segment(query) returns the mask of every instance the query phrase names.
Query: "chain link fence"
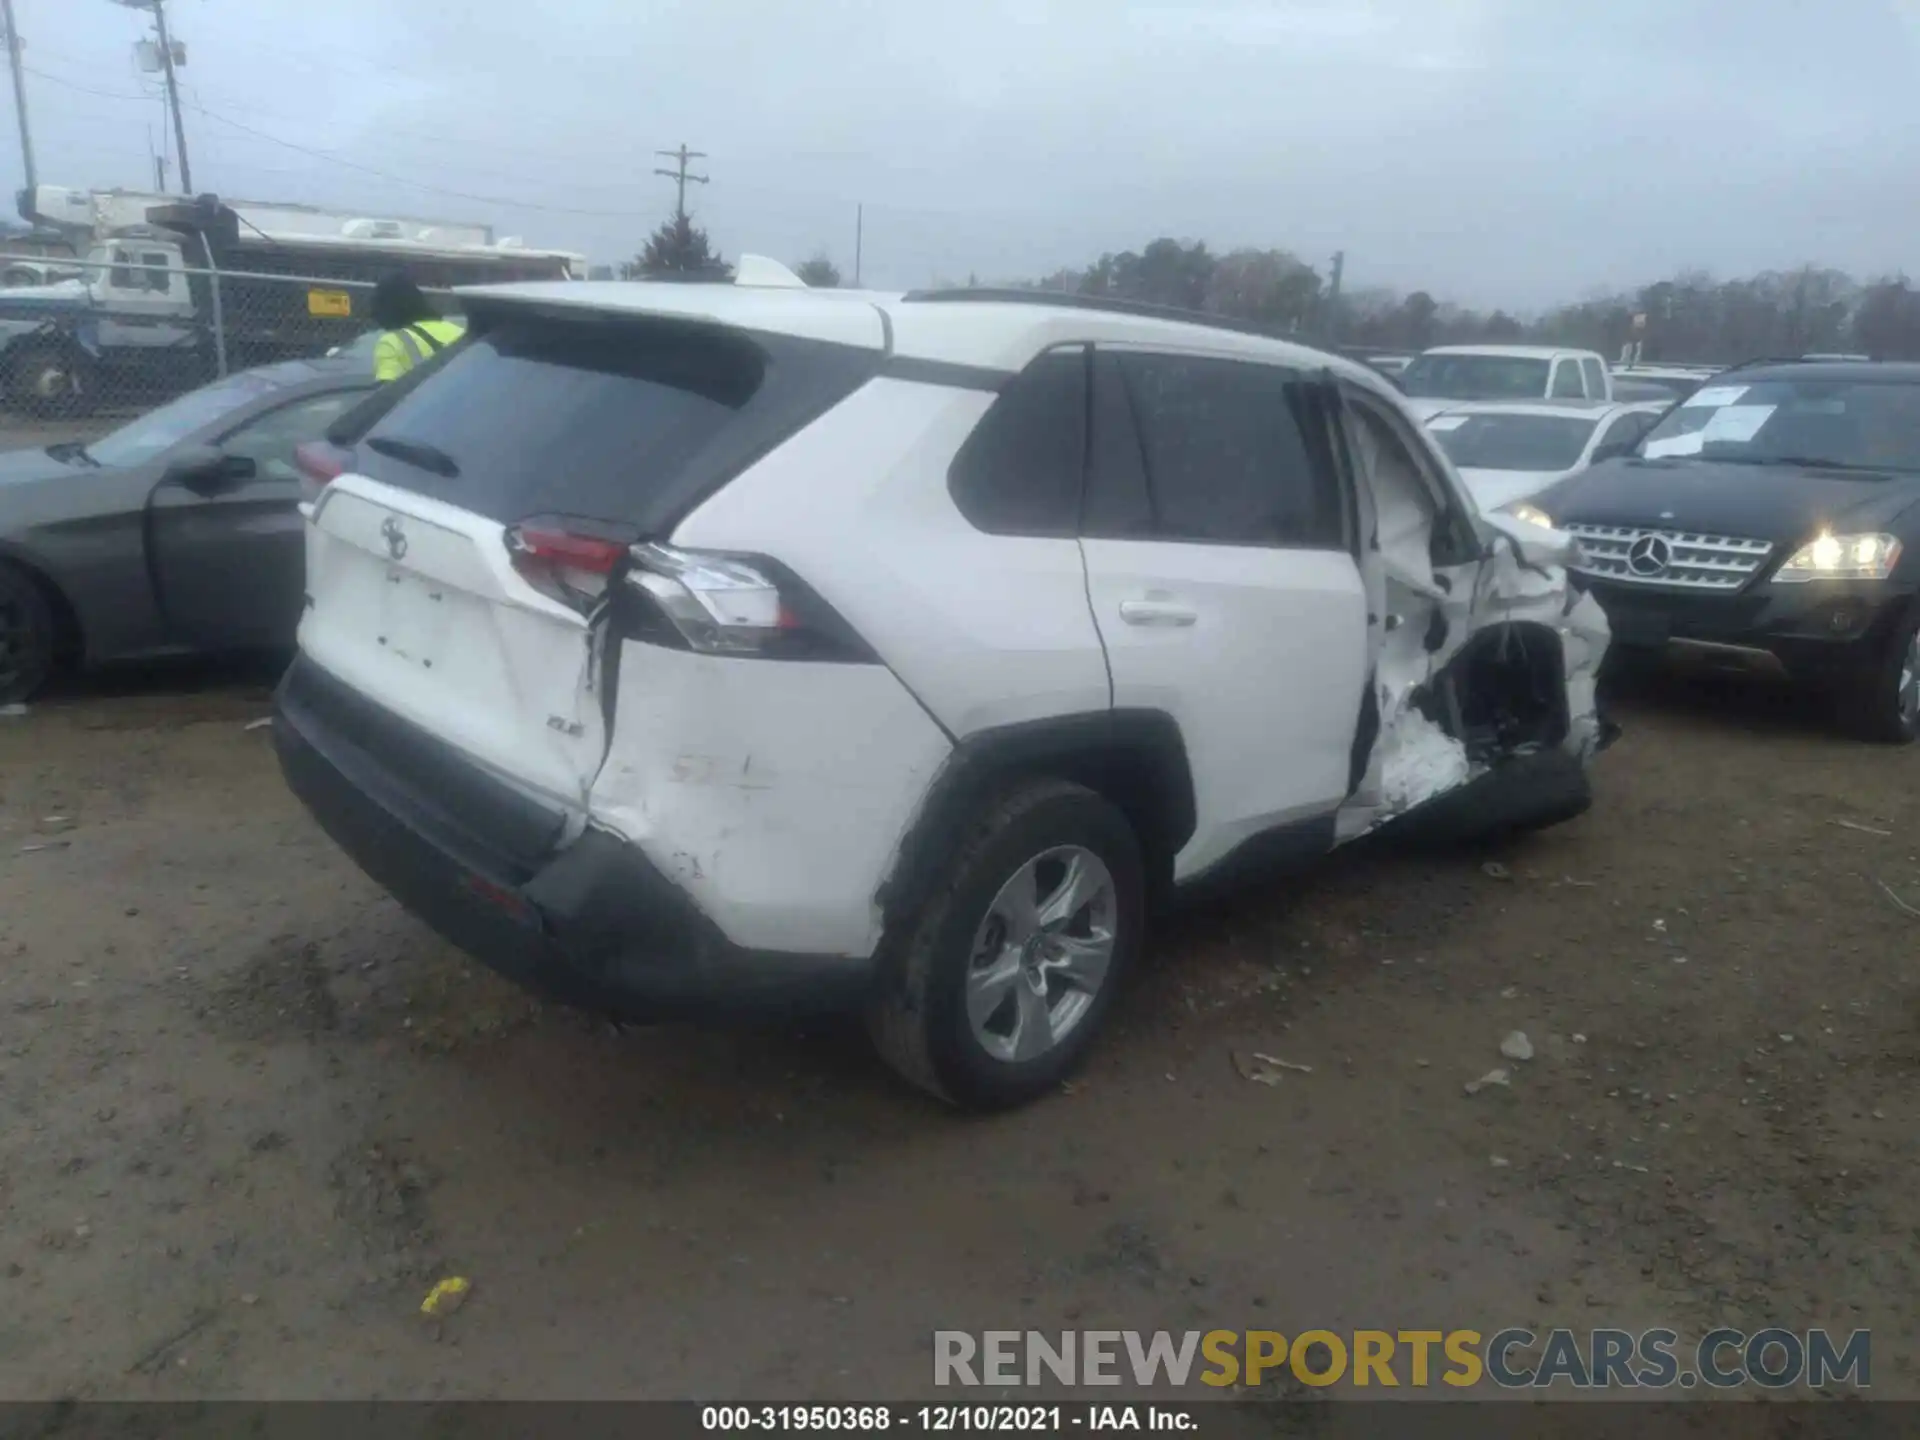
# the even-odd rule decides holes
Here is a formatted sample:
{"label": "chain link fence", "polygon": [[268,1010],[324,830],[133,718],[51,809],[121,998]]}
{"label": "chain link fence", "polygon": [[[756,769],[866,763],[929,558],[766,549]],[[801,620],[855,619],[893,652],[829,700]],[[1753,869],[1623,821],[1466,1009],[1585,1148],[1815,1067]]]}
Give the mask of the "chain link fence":
{"label": "chain link fence", "polygon": [[[0,253],[0,445],[33,443],[40,433],[93,434],[229,373],[266,364],[338,354],[372,369],[375,328],[369,312],[373,284],[354,279],[215,270],[184,265],[179,249],[164,242],[116,242],[112,261]],[[446,290],[426,292],[443,313],[453,313],[453,296]]]}

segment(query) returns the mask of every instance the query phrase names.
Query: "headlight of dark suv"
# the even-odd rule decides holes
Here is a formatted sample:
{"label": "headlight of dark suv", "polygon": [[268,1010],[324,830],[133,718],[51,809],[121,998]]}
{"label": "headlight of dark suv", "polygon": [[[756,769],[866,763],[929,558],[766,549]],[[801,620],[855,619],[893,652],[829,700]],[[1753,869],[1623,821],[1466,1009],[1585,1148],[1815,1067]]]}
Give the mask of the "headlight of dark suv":
{"label": "headlight of dark suv", "polygon": [[1822,579],[1885,580],[1891,573],[1901,554],[1902,546],[1898,537],[1883,533],[1837,535],[1824,534],[1800,547],[1773,576],[1775,583],[1791,583]]}
{"label": "headlight of dark suv", "polygon": [[1555,528],[1553,519],[1545,510],[1530,502],[1522,500],[1513,502],[1501,507],[1501,512],[1519,520],[1549,529]]}

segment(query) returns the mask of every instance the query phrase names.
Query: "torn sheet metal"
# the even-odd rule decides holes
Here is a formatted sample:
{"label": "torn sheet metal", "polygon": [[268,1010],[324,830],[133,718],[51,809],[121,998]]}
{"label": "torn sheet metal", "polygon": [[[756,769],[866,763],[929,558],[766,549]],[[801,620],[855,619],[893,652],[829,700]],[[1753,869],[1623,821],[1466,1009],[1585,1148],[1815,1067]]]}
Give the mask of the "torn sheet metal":
{"label": "torn sheet metal", "polygon": [[[1428,562],[1424,525],[1382,523],[1381,559],[1390,616],[1373,681],[1381,726],[1362,782],[1339,817],[1338,838],[1349,840],[1476,778],[1490,767],[1468,755],[1466,744],[1429,711],[1437,680],[1473,638],[1499,625],[1539,626],[1557,635],[1561,646],[1569,728],[1561,748],[1585,761],[1599,749],[1602,726],[1595,706],[1598,672],[1611,638],[1606,616],[1592,596],[1574,589],[1566,566],[1577,553],[1571,537],[1503,516],[1486,518],[1492,537],[1488,555],[1470,564],[1434,571]],[[1384,497],[1383,511],[1408,519],[1406,496]]]}
{"label": "torn sheet metal", "polygon": [[1418,710],[1407,710],[1384,736],[1379,747],[1382,771],[1380,796],[1384,813],[1399,813],[1428,798],[1466,783],[1473,773],[1464,744]]}

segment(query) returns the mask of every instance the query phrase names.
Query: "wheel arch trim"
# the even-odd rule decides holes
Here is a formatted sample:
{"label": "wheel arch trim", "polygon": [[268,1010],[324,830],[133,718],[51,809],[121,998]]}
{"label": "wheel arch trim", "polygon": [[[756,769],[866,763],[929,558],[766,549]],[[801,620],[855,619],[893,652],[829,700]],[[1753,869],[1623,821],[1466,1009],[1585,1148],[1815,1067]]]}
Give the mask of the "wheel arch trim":
{"label": "wheel arch trim", "polygon": [[1193,834],[1197,821],[1194,787],[1184,739],[1174,718],[1163,711],[1142,708],[1079,713],[994,727],[962,738],[932,782],[875,897],[888,936],[910,921],[938,882],[943,863],[964,840],[967,826],[985,794],[1021,776],[1063,779],[1082,784],[1118,807],[1135,828],[1148,869],[1150,890],[1171,884],[1172,858]]}

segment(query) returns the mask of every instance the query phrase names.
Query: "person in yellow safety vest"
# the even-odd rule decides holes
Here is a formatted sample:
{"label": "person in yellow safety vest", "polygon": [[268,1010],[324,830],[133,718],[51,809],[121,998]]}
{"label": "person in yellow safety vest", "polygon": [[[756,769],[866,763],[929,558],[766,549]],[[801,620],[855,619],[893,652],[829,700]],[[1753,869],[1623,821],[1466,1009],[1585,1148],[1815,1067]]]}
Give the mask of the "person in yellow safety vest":
{"label": "person in yellow safety vest", "polygon": [[401,272],[384,276],[375,287],[371,307],[372,317],[384,332],[376,342],[374,354],[375,379],[383,383],[408,373],[415,364],[458,340],[465,333],[462,324],[440,318],[417,284]]}

